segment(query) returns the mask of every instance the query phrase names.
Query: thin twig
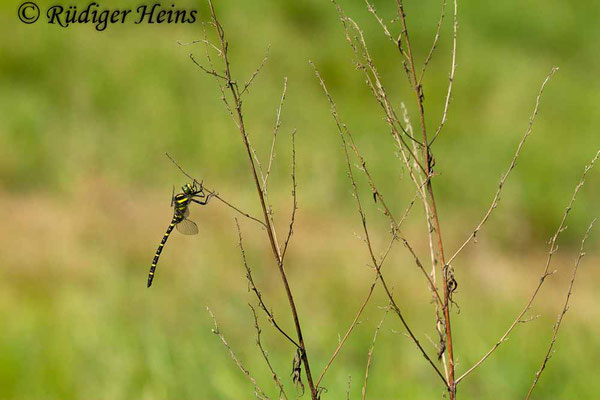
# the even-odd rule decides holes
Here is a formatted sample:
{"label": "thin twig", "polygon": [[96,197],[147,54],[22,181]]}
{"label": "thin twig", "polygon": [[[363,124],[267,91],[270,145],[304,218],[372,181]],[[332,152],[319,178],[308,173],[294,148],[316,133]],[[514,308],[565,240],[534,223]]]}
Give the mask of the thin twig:
{"label": "thin twig", "polygon": [[259,348],[268,367],[271,373],[273,379],[275,383],[278,387],[280,391],[280,399],[282,398],[287,400],[287,395],[285,391],[284,387],[274,369],[269,359],[268,354],[264,348],[261,341],[261,330],[256,312],[254,308],[249,304],[250,308],[251,308],[254,319],[256,332],[257,332],[256,343]]}
{"label": "thin twig", "polygon": [[[423,189],[426,184],[426,180],[423,176],[419,176],[419,182],[411,171],[411,177],[417,186],[417,189],[422,201],[425,213],[426,224],[431,264],[431,271],[429,275],[433,286],[437,288],[437,278],[436,273],[437,265],[437,261],[434,244],[434,236],[433,234],[435,230],[430,207]],[[438,357],[443,363],[446,380],[448,380],[448,365],[446,361],[445,350],[445,333],[441,315],[440,314],[444,305],[434,301],[435,309],[436,329],[439,338]],[[413,128],[405,105],[401,102],[401,106],[403,113],[403,118],[407,129],[412,136],[413,134]],[[406,164],[409,164],[405,154],[400,149]],[[418,150],[413,142],[413,149],[416,155]],[[431,297],[435,297],[433,293]]]}
{"label": "thin twig", "polygon": [[193,63],[201,69],[201,70],[210,75],[212,75],[220,79],[227,81],[226,77],[218,73],[213,69],[208,69],[200,64],[194,57],[192,53],[189,56]]}
{"label": "thin twig", "polygon": [[[445,339],[447,355],[448,373],[447,386],[450,400],[456,400],[456,390],[454,356],[454,349],[452,337],[450,310],[451,297],[456,285],[450,264],[446,263],[442,236],[431,177],[433,176],[433,167],[435,163],[429,144],[425,120],[424,101],[424,93],[422,85],[418,80],[407,24],[406,17],[402,0],[396,0],[398,15],[401,23],[408,61],[405,66],[406,71],[414,93],[418,109],[422,136],[422,157],[425,170],[427,196],[436,237],[436,248],[442,267],[442,284],[444,300],[444,305],[442,309],[444,317]],[[456,0],[454,0],[455,14],[457,7]],[[402,47],[399,42],[398,48],[402,52]]]}
{"label": "thin twig", "polygon": [[260,399],[268,400],[269,398],[259,386],[255,379],[251,375],[248,370],[244,367],[231,348],[224,336],[220,330],[216,319],[209,307],[206,307],[207,312],[209,313],[213,320],[214,324],[214,329],[211,331],[219,337],[223,344],[227,349],[231,357],[238,367],[252,384],[253,384],[255,392],[255,396]]}
{"label": "thin twig", "polygon": [[[445,124],[447,120],[448,112],[449,107],[451,98],[456,67],[457,41],[457,32],[458,28],[457,15],[457,0],[454,0],[453,27],[453,41],[452,58],[451,67],[448,86],[444,108],[441,121],[434,135],[429,144],[430,147],[437,138]],[[422,84],[420,79],[419,84]],[[423,73],[426,72],[424,68]],[[422,79],[423,75],[422,74],[421,79]]]}
{"label": "thin twig", "polygon": [[209,40],[205,39],[200,39],[202,40],[194,40],[190,42],[185,42],[177,41],[177,44],[181,46],[188,46],[199,43],[203,43],[211,47],[215,50],[216,50],[219,56],[221,56],[221,50],[211,42]]}
{"label": "thin twig", "polygon": [[600,155],[600,150],[598,150],[591,162],[585,168],[581,178],[575,189],[568,205],[564,213],[561,221],[555,233],[550,241],[550,247],[543,272],[533,292],[525,306],[498,341],[494,344],[488,352],[456,380],[457,385],[463,379],[471,373],[485,361],[503,342],[507,340],[509,335],[516,326],[521,322],[524,315],[530,308],[546,278],[554,273],[549,270],[550,265],[552,258],[558,247],[556,243],[560,235],[565,230],[565,223],[575,201],[577,195],[584,183],[587,174],[594,166]]}
{"label": "thin twig", "polygon": [[[394,37],[383,20],[378,14],[374,6],[367,0],[366,1],[368,11],[371,12],[378,22],[383,30],[386,37],[388,37],[391,41],[396,47],[400,46],[402,38],[402,32],[398,37]],[[400,48],[400,50],[403,56],[406,58],[408,57],[404,51]]]}
{"label": "thin twig", "polygon": [[278,270],[286,293],[296,332],[298,345],[299,349],[298,353],[304,365],[304,369],[310,390],[312,400],[317,400],[317,393],[312,376],[308,358],[308,354],[304,341],[300,322],[294,298],[289,284],[281,255],[281,251],[277,239],[277,235],[262,185],[258,175],[257,167],[246,129],[239,89],[232,76],[228,52],[228,43],[226,39],[224,30],[217,17],[212,0],[208,0],[211,18],[221,45],[222,55],[222,59],[224,66],[224,75],[227,79],[227,89],[230,93],[235,110],[236,122],[245,149],[248,157],[249,166],[263,213],[264,221],[269,241]]}
{"label": "thin twig", "polygon": [[273,132],[273,136],[267,170],[263,182],[263,186],[266,190],[268,187],[268,181],[271,171],[272,166],[275,156],[275,148],[277,135],[281,124],[280,117],[287,90],[287,77],[284,77],[284,85],[282,94],[279,105],[277,109],[275,126]]}
{"label": "thin twig", "polygon": [[246,271],[246,277],[248,281],[249,290],[255,293],[260,307],[266,314],[270,323],[288,340],[298,348],[300,347],[298,343],[293,339],[280,327],[276,321],[273,313],[266,305],[263,299],[261,291],[257,287],[253,279],[252,273],[247,261],[244,247],[243,246],[243,240],[241,230],[237,219],[235,219],[238,233],[238,243],[242,257],[242,261]]}
{"label": "thin twig", "polygon": [[581,242],[580,250],[573,269],[572,274],[564,304],[564,305],[553,328],[553,332],[548,349],[545,355],[545,357],[538,371],[536,372],[535,377],[527,395],[526,400],[530,398],[535,387],[551,356],[552,355],[558,332],[564,316],[568,310],[573,287],[580,262],[585,254],[584,249],[585,243],[594,224],[597,219],[593,219],[588,228]]}
{"label": "thin twig", "polygon": [[288,231],[288,234],[285,240],[281,256],[283,261],[287,252],[288,246],[294,231],[294,226],[296,213],[298,208],[297,197],[296,165],[296,157],[295,136],[296,132],[295,128],[292,132],[292,172],[291,176],[292,180],[292,192],[293,202],[292,209]]}
{"label": "thin twig", "polygon": [[[227,97],[225,88],[229,85],[229,82],[222,83],[222,80],[215,76],[215,81],[219,90],[221,94],[221,99],[224,103],[225,107],[237,128],[239,129],[239,125],[237,121],[231,106]],[[208,39],[208,35],[206,29],[206,25],[203,21],[202,28],[204,37],[205,49],[205,56],[209,66],[213,70],[215,70],[210,51],[210,47],[208,43],[212,43]],[[218,49],[218,56],[222,58],[223,57],[223,53],[221,49]]]}
{"label": "thin twig", "polygon": [[533,125],[539,109],[542,94],[547,84],[554,74],[559,70],[555,66],[546,77],[541,86],[536,99],[535,106],[530,118],[528,126],[522,138],[517,147],[516,151],[506,172],[502,176],[498,185],[498,188],[491,204],[485,215],[477,226],[470,235],[450,258],[447,263],[450,264],[471,241],[476,238],[476,236],[488,219],[493,211],[497,206],[500,200],[500,195],[504,185],[510,173],[515,167],[522,148],[532,131]]}
{"label": "thin twig", "polygon": [[[366,81],[371,91],[383,110],[386,116],[386,121],[392,130],[392,132],[398,141],[402,142],[408,152],[412,153],[412,151],[404,139],[404,135],[412,141],[416,141],[420,146],[424,145],[412,136],[410,136],[397,117],[396,113],[389,99],[367,47],[363,32],[355,21],[345,15],[341,7],[333,0],[341,22],[344,28],[347,40],[356,57],[357,68],[363,71],[365,75]],[[372,5],[367,2],[368,8],[374,15],[378,21],[381,21]],[[356,33],[353,40],[350,29],[352,28]],[[354,43],[355,41],[359,44],[362,54]],[[364,63],[359,60],[364,58]],[[387,29],[383,23],[384,30]],[[424,171],[422,165],[420,170]],[[401,133],[397,130],[400,129]]]}
{"label": "thin twig", "polygon": [[364,383],[362,389],[362,400],[366,400],[366,393],[369,374],[370,369],[372,361],[372,358],[375,346],[376,341],[380,330],[391,307],[389,304],[386,308],[383,316],[375,331],[371,345],[368,354],[367,363],[366,365]]}
{"label": "thin twig", "polygon": [[[371,243],[369,230],[367,224],[366,217],[361,203],[355,178],[353,173],[348,150],[348,145],[344,134],[344,130],[337,117],[337,113],[334,103],[331,107],[331,112],[334,118],[342,143],[342,147],[345,157],[347,169],[347,174],[350,181],[355,199],[357,203],[357,210],[361,220],[366,243],[373,266],[376,271],[395,312],[401,321],[410,337],[422,354],[445,384],[447,385],[446,381],[443,375],[424,349],[410,328],[404,317],[402,312],[395,301],[391,292],[383,277]],[[315,73],[326,93],[328,93],[323,80],[315,68]]]}
{"label": "thin twig", "polygon": [[[319,377],[316,384],[319,385],[327,371],[335,359],[358,323],[359,319],[370,299],[379,280],[379,274],[375,272],[375,277],[368,290],[365,298],[361,304],[354,318],[343,337],[339,340],[338,345],[329,359]],[[414,204],[416,196],[410,203],[398,224],[392,232],[392,236],[384,254],[381,257],[377,265],[379,270],[382,268],[387,257],[391,250],[393,244],[398,238],[396,234],[407,217]]]}
{"label": "thin twig", "polygon": [[350,400],[350,396],[351,382],[351,376],[349,376],[348,379],[348,381],[346,393],[346,400]]}
{"label": "thin twig", "polygon": [[[441,27],[445,16],[446,0],[442,0],[442,8],[436,31],[434,38],[433,43],[427,56],[423,64],[422,70],[418,81],[421,85],[428,65],[432,58],[434,51],[435,53],[440,36]],[[456,40],[456,35],[455,38]]]}
{"label": "thin twig", "polygon": [[262,61],[258,68],[255,70],[249,79],[245,84],[243,89],[240,93],[240,97],[249,90],[250,87],[254,80],[262,70],[268,59],[270,51],[270,45],[268,45],[265,56]]}

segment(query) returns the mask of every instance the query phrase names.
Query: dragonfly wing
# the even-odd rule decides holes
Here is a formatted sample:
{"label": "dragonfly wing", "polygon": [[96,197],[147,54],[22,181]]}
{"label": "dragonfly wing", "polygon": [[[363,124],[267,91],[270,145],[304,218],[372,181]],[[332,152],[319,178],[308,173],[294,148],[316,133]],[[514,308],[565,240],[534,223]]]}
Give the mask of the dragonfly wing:
{"label": "dragonfly wing", "polygon": [[190,213],[189,210],[189,208],[186,208],[183,214],[184,218],[188,218]]}
{"label": "dragonfly wing", "polygon": [[187,235],[194,235],[198,233],[198,228],[196,224],[192,221],[188,219],[184,219],[176,225],[177,230],[181,233]]}

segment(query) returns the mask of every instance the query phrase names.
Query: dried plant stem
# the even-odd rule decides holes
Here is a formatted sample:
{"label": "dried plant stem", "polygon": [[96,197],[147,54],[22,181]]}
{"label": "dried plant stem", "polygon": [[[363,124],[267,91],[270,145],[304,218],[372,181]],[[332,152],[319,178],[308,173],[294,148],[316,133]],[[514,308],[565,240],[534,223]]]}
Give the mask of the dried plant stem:
{"label": "dried plant stem", "polygon": [[296,167],[296,155],[295,138],[296,130],[294,129],[291,134],[292,146],[292,171],[291,175],[292,181],[292,194],[293,202],[291,215],[288,229],[288,233],[286,239],[284,243],[282,252],[281,257],[283,261],[287,253],[288,246],[294,231],[294,226],[296,213],[298,208],[297,195]]}
{"label": "dried plant stem", "polygon": [[254,281],[251,270],[248,264],[246,257],[241,230],[237,219],[235,219],[238,233],[238,243],[242,257],[242,261],[246,271],[246,277],[248,281],[249,289],[251,291],[256,295],[260,308],[264,311],[267,316],[270,323],[288,340],[295,346],[299,348],[299,344],[286,333],[280,326],[275,319],[273,312],[265,304],[261,291],[257,287]]}
{"label": "dried plant stem", "polygon": [[[426,184],[424,176],[419,176],[417,183],[417,178],[413,176],[413,180],[418,189],[424,207],[426,224],[430,258],[431,262],[431,271],[429,275],[431,278],[432,286],[437,288],[436,274],[437,264],[436,254],[433,234],[434,230],[431,213],[427,199],[422,189]],[[446,379],[448,381],[448,365],[446,361],[445,350],[445,334],[442,319],[440,315],[443,305],[440,301],[435,301],[435,308],[436,329],[440,341],[438,351],[438,357],[442,362]],[[412,125],[405,104],[401,103],[402,112],[407,131],[412,135],[413,131]],[[402,153],[405,163],[410,164],[404,153]],[[417,154],[417,148],[415,143],[413,143],[413,150]],[[434,293],[431,294],[434,298]]]}
{"label": "dried plant stem", "polygon": [[[397,304],[382,274],[370,239],[370,235],[365,215],[360,198],[355,178],[353,172],[348,149],[349,145],[345,137],[343,126],[337,116],[337,113],[334,102],[330,101],[331,113],[334,118],[342,144],[342,148],[344,152],[347,169],[347,173],[357,205],[357,210],[360,216],[364,234],[365,236],[364,240],[366,244],[373,266],[391,303],[392,308],[399,318],[410,337],[422,354],[442,380],[446,386],[448,386],[444,376],[439,369],[431,359],[418,340],[407,323],[401,310]],[[323,80],[315,68],[316,75],[329,99],[331,99]]]}
{"label": "dried plant stem", "polygon": [[[435,230],[437,246],[436,250],[443,268],[442,275],[442,283],[444,300],[443,309],[448,369],[448,379],[447,383],[450,400],[455,400],[456,397],[454,355],[449,304],[450,302],[451,290],[449,286],[449,271],[450,267],[445,260],[443,243],[439,220],[432,183],[430,178],[433,174],[432,166],[433,162],[428,141],[425,120],[425,115],[423,103],[423,92],[421,84],[418,80],[409,36],[404,8],[401,0],[396,0],[399,17],[401,22],[404,39],[406,46],[406,53],[408,57],[408,66],[409,76],[416,99],[418,110],[422,135],[422,156],[426,171],[426,188],[433,226]],[[455,11],[457,6],[455,1]]]}
{"label": "dried plant stem", "polygon": [[376,341],[380,330],[390,309],[390,304],[385,309],[384,315],[383,316],[375,331],[371,345],[368,354],[367,362],[365,370],[365,374],[364,383],[362,389],[362,400],[366,400],[366,393],[369,374],[370,369],[372,361],[372,358],[375,346]]}
{"label": "dried plant stem", "polygon": [[498,185],[498,188],[491,204],[485,215],[477,226],[463,243],[450,258],[448,261],[449,265],[471,241],[475,239],[478,233],[489,218],[494,209],[497,207],[500,200],[500,195],[506,181],[511,172],[515,167],[521,151],[527,139],[530,135],[539,109],[542,95],[547,84],[554,74],[559,70],[555,66],[546,77],[541,86],[536,99],[535,106],[530,118],[528,126],[522,138],[517,147],[516,151],[506,172],[502,176]]}
{"label": "dried plant stem", "polygon": [[254,319],[255,327],[257,334],[256,338],[256,342],[267,365],[271,373],[273,379],[280,391],[280,399],[288,399],[287,395],[284,388],[269,359],[268,354],[264,348],[262,344],[261,337],[261,329],[258,321],[258,317],[254,308],[249,303]]}
{"label": "dried plant stem", "polygon": [[237,357],[231,348],[224,336],[220,330],[216,319],[214,315],[210,309],[206,307],[207,311],[213,319],[214,325],[213,333],[217,335],[221,340],[223,344],[227,349],[231,357],[238,367],[253,385],[255,390],[255,394],[256,398],[261,399],[268,400],[269,398],[264,392],[258,385],[255,379],[251,376],[249,372],[243,365]]}
{"label": "dried plant stem", "polygon": [[571,279],[568,288],[568,290],[563,307],[553,328],[553,333],[544,359],[538,371],[536,372],[535,377],[529,390],[527,395],[526,400],[530,399],[534,389],[552,354],[554,346],[560,326],[565,315],[568,310],[573,287],[580,262],[585,254],[584,249],[585,243],[596,220],[595,218],[590,224],[581,242],[580,250],[573,268]]}
{"label": "dried plant stem", "polygon": [[[317,388],[324,377],[324,376],[344,345],[351,333],[358,323],[359,319],[362,314],[372,295],[379,279],[379,275],[376,271],[375,277],[368,290],[365,298],[361,304],[353,320],[328,361],[316,382]],[[413,199],[407,208],[402,218],[392,232],[392,236],[388,245],[378,264],[378,268],[381,269],[391,249],[393,244],[398,238],[396,234],[405,220],[413,206],[416,199]]]}
{"label": "dried plant stem", "polygon": [[275,126],[273,131],[273,135],[270,153],[267,171],[263,180],[263,186],[265,190],[268,188],[268,180],[271,172],[272,166],[275,156],[275,150],[276,140],[279,129],[281,125],[281,119],[280,121],[281,112],[285,98],[287,90],[287,76],[284,79],[284,85],[282,94],[279,105],[277,109]]}
{"label": "dried plant stem", "polygon": [[584,183],[587,174],[595,164],[600,154],[600,149],[595,155],[591,162],[585,168],[582,176],[576,187],[568,205],[564,213],[561,221],[555,233],[550,241],[550,247],[543,272],[533,292],[525,306],[501,337],[482,358],[471,367],[456,380],[457,384],[461,381],[478,367],[506,340],[512,331],[518,324],[526,313],[530,308],[546,278],[555,272],[549,270],[553,255],[558,250],[557,241],[560,235],[565,230],[565,223],[575,201],[577,195]]}
{"label": "dried plant stem", "polygon": [[[441,121],[429,144],[430,147],[437,138],[446,122],[451,98],[456,67],[457,43],[458,20],[457,17],[458,8],[457,4],[457,0],[454,0],[453,25],[453,40],[452,59],[448,86],[444,108]],[[429,60],[426,60],[421,77],[419,80],[420,85],[427,65]],[[439,33],[439,25],[438,27],[438,35]],[[435,47],[435,41],[433,50]]]}
{"label": "dried plant stem", "polygon": [[[442,26],[445,15],[446,4],[447,4],[446,0],[442,0],[442,8],[440,17],[438,23],[432,46],[423,64],[422,70],[419,79],[419,84],[421,84],[428,66],[437,47],[438,42],[440,37],[441,26]],[[456,47],[456,33],[454,36],[455,41],[454,42]],[[455,27],[456,25],[456,18],[455,20]],[[453,76],[453,69],[451,74]],[[453,67],[455,64],[453,61]],[[455,57],[452,58],[455,60]]]}
{"label": "dried plant stem", "polygon": [[269,57],[270,48],[270,44],[267,48],[266,53],[258,68],[254,71],[249,79],[245,84],[244,87],[240,93],[240,97],[241,96],[248,91],[254,80],[258,75],[261,71],[266,63]]}
{"label": "dried plant stem", "polygon": [[228,53],[228,44],[226,40],[224,31],[216,15],[212,0],[208,0],[212,20],[221,45],[222,57],[224,68],[224,75],[226,78],[226,88],[229,92],[232,98],[239,131],[245,148],[247,152],[249,163],[262,209],[268,237],[286,294],[292,315],[299,345],[302,362],[305,368],[305,373],[310,390],[312,399],[317,400],[317,394],[311,373],[306,347],[304,341],[300,322],[294,299],[287,277],[284,266],[281,252],[277,240],[275,228],[265,199],[264,189],[259,178],[252,151],[246,130],[239,90],[232,77]]}
{"label": "dried plant stem", "polygon": [[[366,222],[366,218],[363,211],[353,174],[348,152],[348,147],[352,147],[361,161],[361,166],[368,178],[373,192],[376,197],[380,199],[384,207],[385,213],[391,220],[394,227],[398,226],[392,214],[385,204],[385,201],[381,193],[377,189],[366,167],[366,163],[357,148],[354,144],[350,133],[345,126],[340,120],[338,116],[335,104],[322,78],[315,67],[315,73],[330,103],[331,113],[338,129],[347,163],[348,175],[352,185],[360,216],[362,221],[365,238],[377,277],[382,283],[386,292],[392,303],[392,307],[402,322],[410,336],[437,373],[446,384],[446,380],[437,367],[431,360],[415,336],[406,322],[389,289],[381,273],[381,264],[376,260],[370,240],[370,237]],[[328,363],[317,382],[317,386],[335,357],[355,325],[361,313],[369,299],[377,282],[377,278],[373,283],[366,298],[349,329]],[[422,265],[406,239],[401,238],[405,246],[409,249],[417,264],[431,283],[430,277],[425,271]],[[395,229],[393,236],[396,238],[398,233]],[[432,286],[432,290],[437,293],[435,286]],[[349,137],[348,142],[345,138],[346,134]],[[438,294],[438,299],[441,301]]]}

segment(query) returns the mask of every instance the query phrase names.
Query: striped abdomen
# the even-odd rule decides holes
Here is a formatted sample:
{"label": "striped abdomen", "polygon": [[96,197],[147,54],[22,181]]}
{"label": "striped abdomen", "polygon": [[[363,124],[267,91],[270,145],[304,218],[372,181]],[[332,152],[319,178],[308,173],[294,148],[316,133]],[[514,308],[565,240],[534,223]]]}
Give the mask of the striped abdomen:
{"label": "striped abdomen", "polygon": [[169,237],[170,234],[177,223],[181,221],[182,218],[176,214],[173,218],[170,224],[167,229],[167,230],[160,243],[154,257],[149,273],[147,287],[150,287],[152,283],[158,261],[164,246]]}

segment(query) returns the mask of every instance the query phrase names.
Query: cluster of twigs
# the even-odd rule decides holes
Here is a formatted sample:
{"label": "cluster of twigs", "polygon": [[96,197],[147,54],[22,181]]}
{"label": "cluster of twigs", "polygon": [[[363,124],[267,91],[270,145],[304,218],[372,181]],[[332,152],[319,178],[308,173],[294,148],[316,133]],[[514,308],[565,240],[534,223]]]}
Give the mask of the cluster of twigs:
{"label": "cluster of twigs", "polygon": [[[340,139],[348,175],[363,232],[362,238],[368,252],[374,278],[353,319],[317,378],[313,377],[299,315],[285,269],[287,249],[293,235],[297,208],[295,130],[292,134],[292,187],[293,205],[284,242],[279,241],[268,190],[287,87],[286,78],[276,117],[268,160],[265,169],[251,141],[244,120],[243,99],[268,58],[268,53],[246,82],[241,84],[232,76],[227,39],[212,2],[208,0],[211,18],[207,26],[214,28],[217,42],[211,42],[205,28],[203,40],[196,41],[205,45],[205,61],[200,63],[191,53],[190,58],[196,66],[216,80],[224,104],[240,134],[262,213],[261,217],[251,216],[209,189],[205,189],[241,215],[261,225],[271,246],[273,259],[287,297],[295,333],[286,332],[279,323],[256,284],[244,250],[242,232],[236,219],[240,248],[250,291],[256,296],[257,308],[250,304],[256,331],[256,342],[279,391],[279,398],[288,399],[282,379],[276,372],[263,345],[257,309],[264,313],[268,321],[291,344],[293,357],[292,380],[300,392],[304,392],[304,378],[312,400],[318,400],[324,392],[323,379],[357,325],[379,282],[389,301],[383,318],[377,327],[369,350],[361,398],[366,399],[369,372],[377,336],[389,310],[399,319],[409,337],[443,385],[451,400],[456,399],[457,385],[485,361],[509,336],[515,327],[525,318],[547,277],[552,276],[551,261],[558,248],[557,242],[578,193],[588,172],[600,156],[600,150],[587,167],[550,242],[548,256],[539,280],[523,309],[491,348],[474,364],[458,375],[455,362],[455,349],[451,326],[453,296],[458,284],[455,278],[453,263],[465,248],[474,240],[499,204],[502,190],[519,157],[526,140],[531,135],[543,91],[557,69],[553,68],[541,85],[530,120],[506,172],[502,175],[489,209],[471,233],[450,257],[446,255],[434,190],[435,164],[433,145],[447,123],[455,76],[457,53],[458,8],[457,0],[452,0],[452,44],[448,85],[439,124],[433,129],[426,127],[423,81],[429,64],[438,46],[442,26],[446,17],[446,0],[442,1],[441,13],[431,47],[424,61],[418,66],[411,43],[406,13],[402,0],[395,0],[397,16],[392,23],[397,26],[397,34],[377,12],[374,6],[366,0],[366,6],[399,54],[410,88],[414,95],[414,104],[418,114],[418,123],[414,128],[404,104],[394,105],[371,55],[360,26],[334,2],[357,68],[362,73],[374,99],[380,107],[402,164],[414,185],[415,195],[401,216],[394,215],[349,128],[342,120],[333,97],[315,65],[311,64],[330,105],[330,110]],[[425,280],[426,287],[431,293],[436,328],[439,338],[436,355],[429,355],[403,313],[399,296],[395,296],[384,275],[383,266],[395,242],[401,242]],[[373,197],[380,205],[390,224],[389,241],[380,253],[370,239],[373,235],[366,216],[355,174],[355,170],[365,175]],[[424,211],[430,261],[422,260],[411,243],[402,233],[402,226],[415,204],[420,202]],[[563,308],[555,325],[548,350],[527,396],[531,395],[552,353],[558,331],[569,304],[579,263],[584,254],[583,247],[591,228],[591,224],[582,241]],[[214,333],[219,336],[237,365],[254,386],[256,398],[269,398],[231,350],[215,320]]]}

